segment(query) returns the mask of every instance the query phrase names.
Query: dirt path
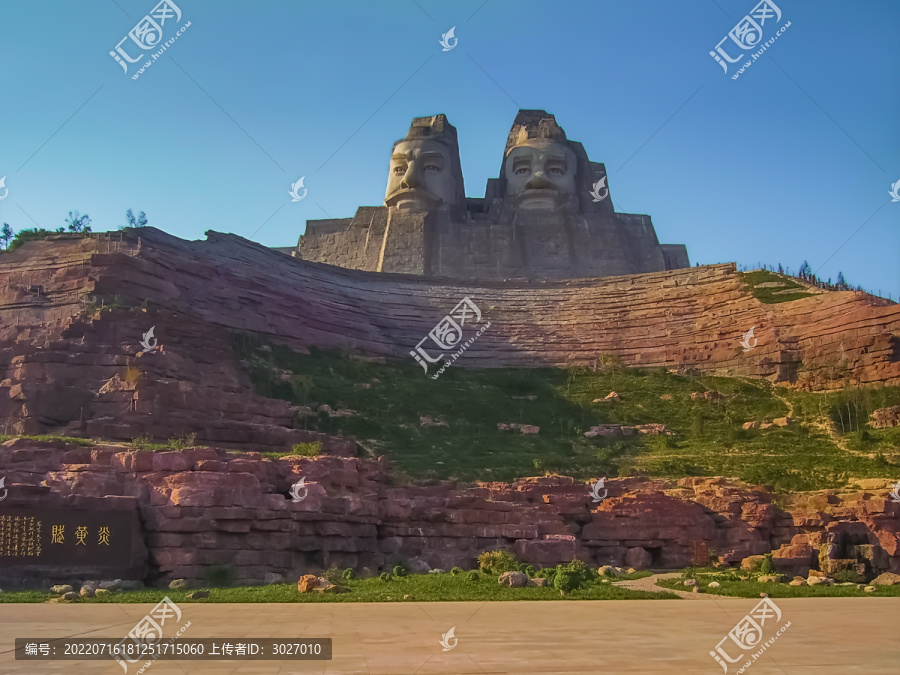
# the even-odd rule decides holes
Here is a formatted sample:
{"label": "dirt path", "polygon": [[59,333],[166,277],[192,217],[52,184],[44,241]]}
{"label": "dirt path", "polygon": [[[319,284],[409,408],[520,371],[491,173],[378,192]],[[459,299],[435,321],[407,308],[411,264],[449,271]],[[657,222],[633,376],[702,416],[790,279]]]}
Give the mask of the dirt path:
{"label": "dirt path", "polygon": [[[816,413],[814,420],[804,423],[808,426],[817,429],[827,436],[839,449],[846,453],[870,459],[874,457],[874,453],[866,453],[850,449],[846,441],[837,431],[832,421]],[[792,402],[777,391],[777,389],[773,389],[772,394],[788,407],[788,417],[793,417],[794,408]]]}
{"label": "dirt path", "polygon": [[694,600],[707,600],[719,598],[732,598],[737,596],[730,596],[702,593],[694,593],[690,591],[675,590],[660,586],[656,582],[661,579],[667,579],[682,578],[680,573],[661,573],[639,579],[616,582],[613,582],[613,585],[631,590],[655,592],[668,592],[673,593],[682,598]]}

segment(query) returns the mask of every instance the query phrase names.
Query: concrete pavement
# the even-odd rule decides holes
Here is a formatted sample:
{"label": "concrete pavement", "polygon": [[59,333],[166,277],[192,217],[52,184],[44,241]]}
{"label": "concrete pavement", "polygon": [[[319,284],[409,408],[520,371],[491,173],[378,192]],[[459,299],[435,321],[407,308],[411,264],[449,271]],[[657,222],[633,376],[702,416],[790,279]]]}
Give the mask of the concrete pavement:
{"label": "concrete pavement", "polygon": [[[332,661],[158,661],[143,672],[149,675],[215,674],[222,675],[360,674],[364,675],[535,674],[723,674],[709,653],[760,600],[718,598],[703,603],[673,600],[469,602],[428,603],[242,604],[182,604],[182,621],[164,634],[169,637],[188,620],[191,624],[181,637],[264,638],[333,637]],[[897,673],[900,666],[900,598],[799,598],[776,600],[784,621],[792,624],[745,673],[752,675],[884,675]],[[14,637],[124,637],[153,606],[132,604],[0,604],[0,674],[120,674],[124,670],[112,661],[46,661],[41,663],[14,661]],[[440,637],[455,625],[455,648],[442,652]],[[144,661],[130,666],[127,675],[135,675]],[[736,673],[741,662],[729,667],[728,675]],[[775,632],[766,628],[765,640]],[[732,643],[729,655],[738,656]]]}

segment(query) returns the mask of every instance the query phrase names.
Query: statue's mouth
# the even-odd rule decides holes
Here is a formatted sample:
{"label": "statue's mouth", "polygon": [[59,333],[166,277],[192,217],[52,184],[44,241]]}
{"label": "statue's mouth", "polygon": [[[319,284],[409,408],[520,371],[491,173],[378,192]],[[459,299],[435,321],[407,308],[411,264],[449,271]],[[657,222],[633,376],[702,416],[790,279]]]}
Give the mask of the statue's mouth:
{"label": "statue's mouth", "polygon": [[409,208],[416,205],[424,205],[430,207],[438,204],[441,200],[426,190],[412,188],[403,190],[393,193],[386,201],[387,206],[395,206],[398,208]]}

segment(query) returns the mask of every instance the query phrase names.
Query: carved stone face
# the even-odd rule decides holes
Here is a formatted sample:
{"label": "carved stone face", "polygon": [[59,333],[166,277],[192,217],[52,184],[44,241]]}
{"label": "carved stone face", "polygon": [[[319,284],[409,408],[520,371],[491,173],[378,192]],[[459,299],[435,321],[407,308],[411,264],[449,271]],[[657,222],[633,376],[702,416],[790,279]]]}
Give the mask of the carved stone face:
{"label": "carved stone face", "polygon": [[431,140],[414,140],[398,142],[393,151],[385,199],[385,206],[421,211],[433,209],[442,203],[452,204],[455,193],[455,183],[451,169],[451,152],[444,144]]}
{"label": "carved stone face", "polygon": [[577,162],[574,152],[565,145],[548,139],[538,138],[528,140],[515,147],[508,153],[505,166],[505,176],[507,183],[507,195],[516,198],[520,209],[551,209],[558,206],[564,196],[575,193],[575,174]]}

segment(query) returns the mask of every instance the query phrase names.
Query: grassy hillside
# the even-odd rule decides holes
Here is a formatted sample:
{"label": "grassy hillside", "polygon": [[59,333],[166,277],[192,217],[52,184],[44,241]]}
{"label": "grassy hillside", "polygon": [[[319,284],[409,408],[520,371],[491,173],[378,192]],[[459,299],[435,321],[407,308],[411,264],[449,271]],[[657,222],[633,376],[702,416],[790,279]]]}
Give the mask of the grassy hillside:
{"label": "grassy hillside", "polygon": [[[451,367],[437,380],[429,379],[413,361],[381,365],[319,350],[304,356],[281,346],[262,345],[247,336],[234,335],[233,344],[259,393],[316,409],[322,404],[356,411],[354,416],[337,418],[322,414],[298,418],[295,425],[328,433],[353,435],[374,454],[384,454],[411,477],[504,480],[551,471],[586,479],[640,474],[658,476],[727,475],[789,491],[841,486],[849,477],[884,477],[900,474],[900,429],[858,431],[871,409],[900,403],[900,388],[823,395],[784,391],[760,380],[674,375],[663,369],[624,369],[613,362],[598,373],[586,368],[466,370]],[[593,425],[605,423],[635,424],[662,423],[675,432],[674,436],[637,435],[619,438],[585,438],[583,434]],[[791,412],[803,425],[742,430],[743,422],[787,416]],[[512,422],[540,426],[537,436],[498,430],[496,424]],[[713,390],[725,395],[719,400],[691,400],[691,393]],[[840,412],[846,434],[829,432],[826,425]],[[446,422],[448,426],[420,426],[421,415]],[[613,403],[592,403],[615,390],[621,399]],[[856,414],[856,427],[848,420],[851,408]]]}

